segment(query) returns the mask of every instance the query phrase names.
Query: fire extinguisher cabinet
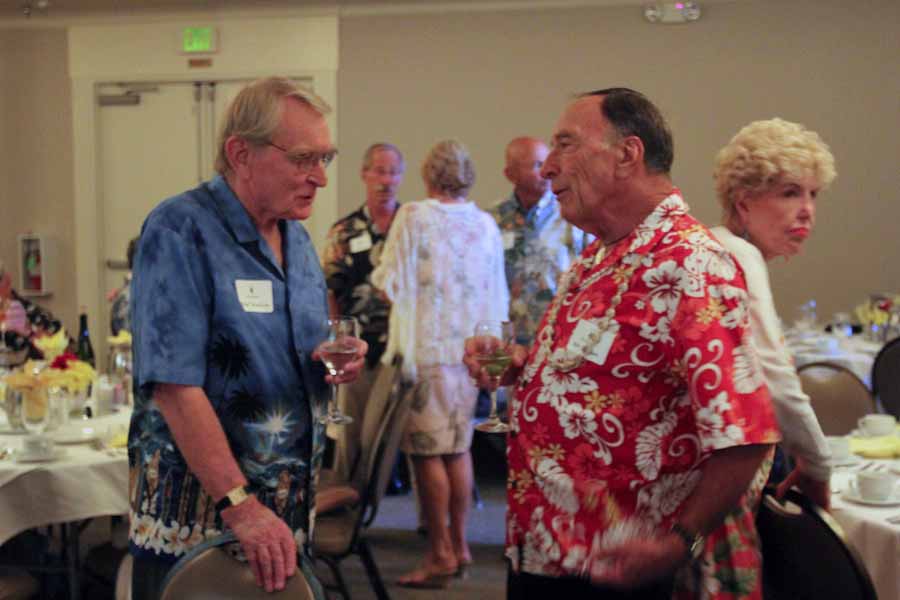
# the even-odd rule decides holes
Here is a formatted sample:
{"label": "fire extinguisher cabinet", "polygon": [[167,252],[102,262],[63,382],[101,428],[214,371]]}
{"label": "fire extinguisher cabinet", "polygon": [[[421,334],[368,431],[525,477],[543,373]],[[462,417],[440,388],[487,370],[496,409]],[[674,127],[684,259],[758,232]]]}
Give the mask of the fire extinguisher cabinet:
{"label": "fire extinguisher cabinet", "polygon": [[19,284],[17,291],[24,296],[47,296],[51,294],[55,284],[54,269],[56,264],[55,247],[55,241],[50,237],[45,235],[28,233],[19,235]]}

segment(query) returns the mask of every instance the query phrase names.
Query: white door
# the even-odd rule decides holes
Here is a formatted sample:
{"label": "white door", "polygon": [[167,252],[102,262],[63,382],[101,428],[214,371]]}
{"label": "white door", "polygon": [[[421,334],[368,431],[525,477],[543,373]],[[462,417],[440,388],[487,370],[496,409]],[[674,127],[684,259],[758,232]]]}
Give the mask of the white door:
{"label": "white door", "polygon": [[[99,142],[98,167],[102,226],[101,255],[105,257],[103,284],[105,292],[122,287],[127,267],[125,259],[128,242],[138,235],[148,213],[163,200],[187,190],[212,177],[221,119],[229,103],[249,79],[235,79],[222,81],[192,82],[149,82],[100,85],[97,90]],[[98,357],[105,357],[105,340],[109,333],[109,303],[104,301],[95,314],[101,315],[101,323],[91,323]],[[326,231],[332,219],[327,218],[319,225],[314,216],[305,225],[312,231]],[[313,81],[306,79],[295,82],[311,88]]]}
{"label": "white door", "polygon": [[[98,132],[99,146],[98,167],[101,215],[103,227],[102,254],[105,258],[104,288],[108,291],[121,287],[126,271],[125,260],[127,245],[132,238],[137,237],[148,213],[163,200],[197,185],[202,176],[199,138],[198,134],[202,109],[195,84],[187,82],[98,86]],[[101,323],[91,323],[96,345],[103,347],[105,339],[109,334],[109,303],[103,302],[97,314],[101,315]]]}

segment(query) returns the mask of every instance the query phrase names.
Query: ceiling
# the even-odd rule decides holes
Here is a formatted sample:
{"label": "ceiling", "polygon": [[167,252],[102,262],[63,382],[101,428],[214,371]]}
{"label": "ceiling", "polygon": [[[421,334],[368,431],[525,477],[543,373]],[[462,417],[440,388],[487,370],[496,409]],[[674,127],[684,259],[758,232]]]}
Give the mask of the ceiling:
{"label": "ceiling", "polygon": [[67,17],[86,17],[96,15],[131,15],[164,11],[168,12],[236,10],[245,11],[258,8],[323,9],[368,10],[378,8],[387,8],[398,10],[436,9],[443,6],[459,9],[469,5],[483,8],[487,5],[501,8],[505,5],[538,6],[548,7],[557,6],[584,6],[643,5],[649,0],[336,0],[0,0],[0,19],[25,18],[30,11],[31,19]]}

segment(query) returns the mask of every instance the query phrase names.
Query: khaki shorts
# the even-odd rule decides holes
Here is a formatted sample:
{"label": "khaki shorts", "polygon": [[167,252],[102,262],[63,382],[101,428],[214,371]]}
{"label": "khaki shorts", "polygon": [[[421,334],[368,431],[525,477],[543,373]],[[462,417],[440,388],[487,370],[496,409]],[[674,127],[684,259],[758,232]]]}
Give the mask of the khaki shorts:
{"label": "khaki shorts", "polygon": [[478,391],[464,365],[418,365],[418,380],[410,393],[414,394],[411,410],[401,445],[402,450],[407,454],[425,456],[457,454],[470,450],[473,432],[472,421],[474,414]]}

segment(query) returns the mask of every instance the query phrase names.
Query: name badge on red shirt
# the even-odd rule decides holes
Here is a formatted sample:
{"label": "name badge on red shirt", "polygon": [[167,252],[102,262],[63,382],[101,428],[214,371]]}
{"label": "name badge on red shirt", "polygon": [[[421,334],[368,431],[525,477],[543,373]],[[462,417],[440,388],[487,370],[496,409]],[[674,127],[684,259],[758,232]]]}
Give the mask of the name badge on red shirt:
{"label": "name badge on red shirt", "polygon": [[613,321],[607,329],[602,331],[593,320],[580,320],[571,336],[567,347],[569,351],[583,354],[585,359],[598,365],[603,365],[607,358],[619,327],[617,322]]}

